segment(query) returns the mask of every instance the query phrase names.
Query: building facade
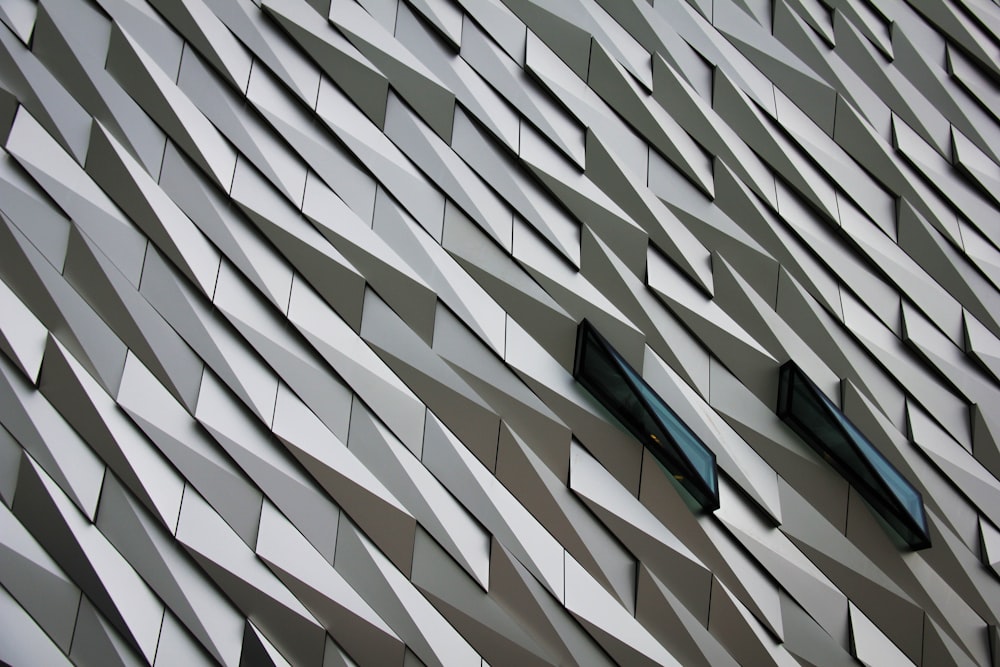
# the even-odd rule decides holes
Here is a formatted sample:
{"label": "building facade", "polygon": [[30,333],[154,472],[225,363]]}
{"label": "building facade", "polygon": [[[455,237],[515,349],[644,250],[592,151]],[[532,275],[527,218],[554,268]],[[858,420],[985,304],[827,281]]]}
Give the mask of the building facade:
{"label": "building facade", "polygon": [[1000,6],[982,0],[0,0],[0,661],[14,665],[683,665],[687,666],[1000,665]]}

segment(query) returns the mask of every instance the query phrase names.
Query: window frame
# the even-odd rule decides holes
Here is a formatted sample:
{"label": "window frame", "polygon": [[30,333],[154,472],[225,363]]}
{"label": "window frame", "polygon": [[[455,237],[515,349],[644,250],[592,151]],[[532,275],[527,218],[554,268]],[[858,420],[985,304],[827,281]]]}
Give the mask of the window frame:
{"label": "window frame", "polygon": [[[686,424],[588,320],[584,318],[578,327],[573,373],[573,377],[619,421],[660,463],[703,510],[711,512],[719,508],[718,469],[716,455]],[[642,415],[630,414],[625,406],[587,372],[588,355],[591,351],[591,340],[596,346],[596,350],[606,356],[615,371],[642,409],[646,418],[654,423],[657,433],[647,433],[637,425]],[[709,461],[710,478],[706,479],[671,429],[657,414],[657,409],[650,403],[651,397],[657,399],[660,407],[682,429],[689,442],[703,451]]]}
{"label": "window frame", "polygon": [[[911,550],[920,550],[931,546],[923,497],[919,490],[902,474],[793,361],[788,361],[779,369],[779,383],[776,415],[851,484],[880,515],[885,522]],[[826,418],[825,427],[835,429],[847,444],[854,456],[865,468],[861,471],[856,470],[854,465],[839,454],[836,449],[824,441],[815,424],[810,424],[796,411],[793,403],[797,383],[802,383],[805,389],[812,394],[811,399]],[[919,515],[908,510],[905,502],[893,488],[893,483],[905,486],[919,502]],[[895,476],[895,481],[887,480],[884,470]],[[857,438],[863,439],[865,447],[858,444]],[[874,464],[871,456],[879,457]],[[876,481],[873,485],[866,477]]]}

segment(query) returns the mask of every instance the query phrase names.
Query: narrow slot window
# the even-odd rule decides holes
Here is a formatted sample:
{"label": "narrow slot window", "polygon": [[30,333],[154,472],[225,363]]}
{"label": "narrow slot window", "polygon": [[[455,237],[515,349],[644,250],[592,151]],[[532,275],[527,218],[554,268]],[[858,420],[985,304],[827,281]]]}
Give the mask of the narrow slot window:
{"label": "narrow slot window", "polygon": [[712,511],[719,508],[718,480],[715,455],[683,422],[643,379],[597,331],[588,321],[584,319],[578,330],[574,377],[655,456],[663,466],[703,509]]}
{"label": "narrow slot window", "polygon": [[787,362],[780,370],[777,415],[852,484],[911,549],[929,548],[930,542],[922,496],[833,403],[793,362]]}

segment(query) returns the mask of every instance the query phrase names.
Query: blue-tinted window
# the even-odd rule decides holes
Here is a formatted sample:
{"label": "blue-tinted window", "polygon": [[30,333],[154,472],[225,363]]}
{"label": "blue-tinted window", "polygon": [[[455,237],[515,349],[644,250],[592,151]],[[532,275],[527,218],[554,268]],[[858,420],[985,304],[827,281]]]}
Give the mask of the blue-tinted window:
{"label": "blue-tinted window", "polygon": [[678,482],[704,509],[711,511],[719,507],[718,483],[715,456],[587,320],[579,325],[574,372],[574,377],[610,411],[643,445],[647,447]]}
{"label": "blue-tinted window", "polygon": [[880,514],[889,526],[914,550],[931,546],[921,495],[798,367],[792,362],[787,362],[780,371],[777,413],[799,436],[848,479],[851,483]]}

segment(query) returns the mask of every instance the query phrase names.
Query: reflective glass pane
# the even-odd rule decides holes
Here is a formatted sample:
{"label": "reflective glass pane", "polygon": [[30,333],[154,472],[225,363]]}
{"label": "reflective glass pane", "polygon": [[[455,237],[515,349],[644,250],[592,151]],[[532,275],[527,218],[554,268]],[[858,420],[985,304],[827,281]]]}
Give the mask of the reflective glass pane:
{"label": "reflective glass pane", "polygon": [[842,424],[852,435],[856,444],[895,496],[910,514],[916,519],[923,516],[924,510],[922,500],[919,494],[867,439],[839,410],[835,410],[835,414]]}
{"label": "reflective glass pane", "polygon": [[715,472],[715,462],[710,452],[662,400],[642,379],[631,367],[625,365],[626,371],[630,373],[653,412],[674,441],[676,445],[680,447],[698,474],[709,483],[713,483]]}
{"label": "reflective glass pane", "polygon": [[780,371],[778,414],[802,438],[845,476],[906,542],[913,548],[923,548],[930,545],[927,533],[925,512],[920,494],[891,464],[824,393],[792,362],[788,362]]}
{"label": "reflective glass pane", "polygon": [[715,456],[647,384],[641,377],[585,320],[580,326],[574,376],[589,391],[648,448],[679,483],[706,509],[718,508],[718,486]]}

